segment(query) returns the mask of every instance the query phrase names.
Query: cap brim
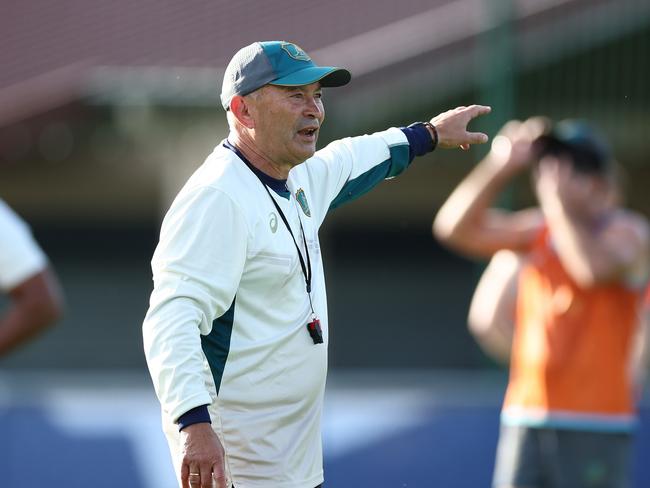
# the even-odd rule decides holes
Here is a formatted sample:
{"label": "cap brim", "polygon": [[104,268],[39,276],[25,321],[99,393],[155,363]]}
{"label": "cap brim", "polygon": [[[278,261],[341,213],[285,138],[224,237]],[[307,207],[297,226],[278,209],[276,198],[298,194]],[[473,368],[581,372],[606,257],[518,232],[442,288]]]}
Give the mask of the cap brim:
{"label": "cap brim", "polygon": [[287,76],[272,81],[268,84],[282,86],[301,86],[313,83],[318,82],[324,87],[337,87],[345,85],[351,81],[351,73],[347,69],[332,67],[318,67],[314,66],[297,71]]}

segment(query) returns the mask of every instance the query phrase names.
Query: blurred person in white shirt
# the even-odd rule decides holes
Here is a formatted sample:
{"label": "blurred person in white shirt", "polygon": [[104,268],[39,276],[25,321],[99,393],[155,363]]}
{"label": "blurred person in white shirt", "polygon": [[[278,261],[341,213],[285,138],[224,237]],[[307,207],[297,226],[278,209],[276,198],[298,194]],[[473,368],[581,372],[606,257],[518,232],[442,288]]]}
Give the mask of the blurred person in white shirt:
{"label": "blurred person in white shirt", "polygon": [[4,357],[55,323],[63,314],[63,297],[58,280],[48,261],[47,257],[34,239],[28,226],[4,201],[0,199],[0,287],[9,299],[8,306],[0,312],[0,358]]}

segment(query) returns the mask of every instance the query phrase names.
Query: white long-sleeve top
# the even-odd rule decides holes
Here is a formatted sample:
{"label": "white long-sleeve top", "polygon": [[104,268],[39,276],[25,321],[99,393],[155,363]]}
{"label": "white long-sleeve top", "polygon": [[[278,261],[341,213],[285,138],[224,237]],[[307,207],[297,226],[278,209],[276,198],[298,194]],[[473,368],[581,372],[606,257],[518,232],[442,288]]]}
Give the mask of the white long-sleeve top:
{"label": "white long-sleeve top", "polygon": [[[143,327],[145,353],[151,376],[165,416],[174,420],[196,406],[209,404],[213,427],[223,442],[230,479],[239,488],[265,487],[284,488],[312,488],[323,481],[320,422],[327,367],[328,322],[326,294],[318,231],[329,209],[364,193],[379,182],[402,172],[410,162],[408,141],[403,130],[393,128],[379,133],[334,141],[304,163],[292,169],[287,180],[288,194],[269,193],[247,164],[221,142],[180,191],[164,219],[159,242],[152,261],[154,287]],[[315,345],[305,326],[313,317],[297,250],[271,199],[275,199],[287,219],[301,251],[305,255],[300,225],[305,233],[313,275],[311,299],[323,331],[324,343]]]}
{"label": "white long-sleeve top", "polygon": [[47,259],[44,253],[34,239],[28,226],[4,201],[0,199],[0,290],[7,291],[12,289],[28,279],[44,270],[47,265]]}

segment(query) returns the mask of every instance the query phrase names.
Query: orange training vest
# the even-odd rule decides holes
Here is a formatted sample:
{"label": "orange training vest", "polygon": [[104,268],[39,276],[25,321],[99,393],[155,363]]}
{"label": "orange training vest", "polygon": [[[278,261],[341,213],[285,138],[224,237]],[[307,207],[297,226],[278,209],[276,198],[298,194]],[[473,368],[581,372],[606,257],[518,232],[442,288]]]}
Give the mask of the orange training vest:
{"label": "orange training vest", "polygon": [[634,418],[635,410],[631,383],[628,372],[633,339],[638,323],[638,312],[642,294],[641,290],[634,290],[621,283],[600,285],[587,289],[578,287],[565,270],[550,243],[549,233],[545,229],[534,244],[520,273],[516,317],[516,328],[512,351],[510,379],[504,404],[504,413],[517,423],[539,425],[553,425],[558,418],[565,424],[589,418],[589,423],[621,420],[625,423]]}

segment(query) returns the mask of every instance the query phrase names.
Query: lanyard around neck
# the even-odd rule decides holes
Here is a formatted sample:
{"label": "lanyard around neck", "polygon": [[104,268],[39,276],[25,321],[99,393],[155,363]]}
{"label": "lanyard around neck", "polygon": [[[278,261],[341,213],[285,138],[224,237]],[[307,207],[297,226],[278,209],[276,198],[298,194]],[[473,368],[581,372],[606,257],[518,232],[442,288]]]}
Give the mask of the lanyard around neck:
{"label": "lanyard around neck", "polygon": [[306,241],[304,229],[299,214],[298,216],[305,252],[305,259],[303,256],[298,245],[293,232],[284,213],[275,199],[272,195],[266,183],[263,181],[257,171],[239,149],[226,140],[224,146],[234,152],[251,170],[258,179],[266,191],[279,214],[288,231],[291,236],[298,255],[303,275],[305,280],[306,288],[311,304],[311,292],[312,272],[310,258]]}
{"label": "lanyard around neck", "polygon": [[271,194],[266,184],[260,180],[272,201],[291,236],[298,255],[301,267],[305,280],[307,293],[311,293],[311,287],[312,273],[309,253],[305,237],[305,233],[299,216],[298,216],[305,252],[306,260],[306,264],[291,228],[284,214],[276,200]]}

